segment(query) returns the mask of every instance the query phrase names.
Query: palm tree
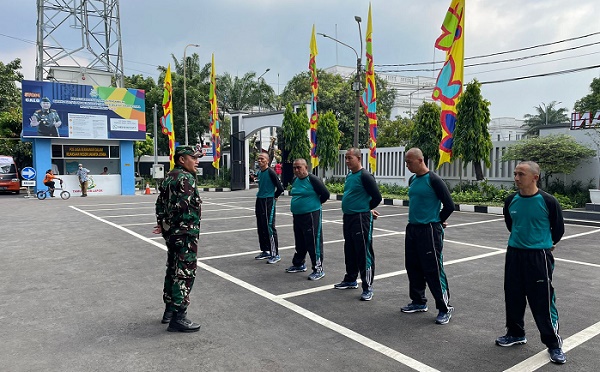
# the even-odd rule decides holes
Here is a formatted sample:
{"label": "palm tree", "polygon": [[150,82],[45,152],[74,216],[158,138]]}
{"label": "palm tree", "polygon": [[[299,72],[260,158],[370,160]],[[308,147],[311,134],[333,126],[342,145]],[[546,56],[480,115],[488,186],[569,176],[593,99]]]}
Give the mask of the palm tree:
{"label": "palm tree", "polygon": [[525,121],[524,126],[527,127],[526,135],[539,135],[539,128],[551,124],[560,124],[569,123],[570,120],[567,114],[568,110],[565,108],[556,108],[556,106],[562,102],[553,101],[548,104],[543,103],[535,107],[537,114],[526,114],[524,117]]}
{"label": "palm tree", "polygon": [[263,80],[257,81],[255,72],[249,72],[243,75],[241,78],[237,76],[233,77],[227,72],[217,78],[217,92],[218,102],[221,107],[221,113],[225,112],[251,110],[255,107],[272,109],[275,96],[273,88]]}

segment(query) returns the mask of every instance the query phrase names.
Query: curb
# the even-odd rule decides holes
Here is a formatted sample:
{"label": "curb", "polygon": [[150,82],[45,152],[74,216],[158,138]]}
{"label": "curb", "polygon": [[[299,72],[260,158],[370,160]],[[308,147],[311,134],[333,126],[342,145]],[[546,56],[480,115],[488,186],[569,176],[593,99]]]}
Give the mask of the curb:
{"label": "curb", "polygon": [[[455,204],[455,211],[468,212],[502,215],[503,215],[503,207],[495,206],[470,205],[468,204]],[[564,210],[563,213],[565,222],[577,225],[582,225],[594,227],[600,227],[600,221],[596,220],[587,220],[570,217]],[[409,200],[385,198],[382,201],[382,205],[409,206]],[[331,193],[329,199],[338,201],[342,200],[343,195]],[[289,196],[289,191],[285,190],[283,195]]]}
{"label": "curb", "polygon": [[199,191],[208,192],[229,192],[232,190],[229,188],[198,188]]}

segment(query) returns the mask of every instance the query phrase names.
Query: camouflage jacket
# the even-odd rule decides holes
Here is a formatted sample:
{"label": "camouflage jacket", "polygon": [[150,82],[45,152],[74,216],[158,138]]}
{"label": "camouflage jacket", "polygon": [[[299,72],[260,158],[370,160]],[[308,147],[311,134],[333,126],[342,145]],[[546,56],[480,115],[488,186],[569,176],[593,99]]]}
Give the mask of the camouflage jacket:
{"label": "camouflage jacket", "polygon": [[157,224],[162,226],[163,236],[168,235],[178,235],[183,234],[198,235],[201,215],[201,201],[198,190],[196,186],[196,176],[179,166],[175,166],[173,170],[169,172],[167,176],[159,187],[159,194],[155,205],[156,211]]}

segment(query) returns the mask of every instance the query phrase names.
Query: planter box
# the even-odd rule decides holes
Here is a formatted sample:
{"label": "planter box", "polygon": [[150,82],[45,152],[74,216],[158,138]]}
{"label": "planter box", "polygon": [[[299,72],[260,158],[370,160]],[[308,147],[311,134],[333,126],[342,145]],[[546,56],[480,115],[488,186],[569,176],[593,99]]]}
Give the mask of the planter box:
{"label": "planter box", "polygon": [[591,189],[589,190],[590,194],[591,203],[594,204],[600,205],[600,189]]}

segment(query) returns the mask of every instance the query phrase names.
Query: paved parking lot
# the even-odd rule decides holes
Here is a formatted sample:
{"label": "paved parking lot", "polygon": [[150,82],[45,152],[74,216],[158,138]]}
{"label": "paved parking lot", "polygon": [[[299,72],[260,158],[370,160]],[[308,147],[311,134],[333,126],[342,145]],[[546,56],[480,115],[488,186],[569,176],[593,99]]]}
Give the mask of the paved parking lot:
{"label": "paved parking lot", "polygon": [[273,265],[252,259],[258,252],[254,213],[254,190],[218,193],[202,193],[203,204],[198,277],[191,296],[189,318],[202,324],[201,332],[190,334],[172,334],[160,323],[165,255],[164,240],[151,233],[154,222],[153,208],[156,195],[77,198],[39,201],[0,194],[1,218],[5,239],[0,247],[5,267],[0,271],[3,341],[0,371],[164,371],[169,369],[211,371],[284,371],[293,370],[364,371],[531,371],[535,370],[596,371],[599,352],[600,322],[597,317],[600,283],[599,227],[567,224],[565,236],[555,252],[556,262],[554,281],[567,365],[551,365],[528,308],[526,316],[527,345],[501,349],[493,344],[496,337],[504,333],[503,266],[507,232],[501,215],[457,211],[449,218],[444,251],[452,304],[457,309],[449,325],[435,325],[435,308],[426,313],[404,314],[398,309],[409,302],[408,284],[404,266],[404,236],[408,207],[380,205],[381,217],[375,222],[374,241],[376,273],[373,302],[359,302],[360,290],[334,290],[332,286],[344,277],[341,202],[332,199],[324,205],[323,220],[325,277],[319,281],[307,281],[308,273],[285,273],[294,252],[289,197],[282,196],[277,204],[277,225],[282,261]]}

